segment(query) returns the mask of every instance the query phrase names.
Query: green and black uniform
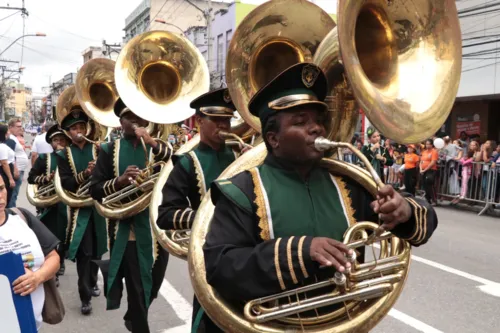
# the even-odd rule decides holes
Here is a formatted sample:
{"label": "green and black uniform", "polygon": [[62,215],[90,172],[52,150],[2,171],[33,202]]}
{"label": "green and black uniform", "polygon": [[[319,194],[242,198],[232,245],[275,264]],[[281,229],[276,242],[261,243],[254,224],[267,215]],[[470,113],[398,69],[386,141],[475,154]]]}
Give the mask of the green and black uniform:
{"label": "green and black uniform", "polygon": [[[67,206],[60,201],[52,206],[45,208],[40,208],[40,214],[38,217],[46,226],[61,242],[58,247],[58,253],[60,257],[60,263],[62,267],[64,264],[65,250],[66,230],[68,222],[67,216]],[[28,180],[28,184],[35,184],[41,186],[51,183],[50,176],[57,168],[57,157],[55,152],[48,154],[40,154],[36,160],[29,173]]]}
{"label": "green and black uniform", "polygon": [[[108,240],[107,235],[107,223],[106,219],[99,215],[94,206],[81,208],[70,208],[68,216],[68,224],[66,236],[66,243],[68,247],[68,259],[76,262],[77,267],[79,292],[82,303],[89,303],[92,296],[92,289],[96,286],[97,282],[98,265],[92,260],[99,260],[107,251]],[[96,146],[86,142],[81,150],[77,145],[72,144],[64,150],[57,153],[58,162],[57,163],[62,187],[67,191],[75,193],[78,189],[89,177],[84,174],[89,162],[96,159],[97,155]]]}
{"label": "green and black uniform", "polygon": [[[262,166],[237,175],[231,179],[215,181],[212,187],[212,199],[215,205],[215,211],[204,247],[207,282],[215,288],[220,295],[232,303],[241,304],[255,298],[267,296],[324,278],[334,272],[319,269],[319,264],[311,259],[310,248],[313,237],[327,237],[341,241],[347,228],[358,221],[377,221],[377,216],[371,208],[372,196],[354,180],[343,176],[331,174],[319,166],[311,171],[309,177],[305,182],[287,163],[269,154]],[[412,218],[407,222],[399,225],[392,233],[407,240],[414,246],[424,244],[432,234],[437,225],[437,217],[433,209],[426,202],[407,196],[412,212]]]}
{"label": "green and black uniform", "polygon": [[[195,218],[196,212],[212,181],[216,179],[237,157],[236,153],[228,147],[223,146],[217,151],[201,141],[199,146],[192,151],[174,160],[175,165],[163,189],[163,201],[159,208],[157,225],[164,230],[176,230],[190,229]],[[190,107],[196,110],[196,114],[201,117],[209,117],[213,120],[233,117],[235,109],[227,88],[223,88],[209,92],[198,97],[190,103]],[[204,312],[195,296],[193,304],[192,332],[211,332],[218,328],[204,313]],[[206,326],[199,326],[200,320]]]}
{"label": "green and black uniform", "polygon": [[[383,180],[385,179],[384,174],[384,166],[393,166],[393,159],[390,155],[389,151],[385,147],[381,147],[372,152],[372,145],[371,143],[362,147],[362,152],[367,158],[377,172],[380,178]],[[385,158],[385,162],[377,159],[376,158],[377,153],[378,154]]]}
{"label": "green and black uniform", "polygon": [[[209,146],[201,142],[196,149],[178,158],[163,190],[163,201],[159,208],[158,220],[157,222],[159,227],[166,230],[183,229],[190,229],[194,220],[197,210],[212,181],[216,179],[236,158],[235,153],[227,147],[223,147],[218,152],[214,150]],[[193,332],[198,332],[197,328],[202,316],[209,320],[203,313],[198,301],[195,296],[193,303]],[[207,326],[205,330],[200,330],[200,332],[211,332],[210,327],[216,328],[215,324],[204,322]]]}
{"label": "green and black uniform", "polygon": [[[126,284],[128,299],[128,310],[123,320],[131,321],[133,332],[149,332],[148,319],[148,309],[152,301],[156,298],[165,274],[168,261],[168,253],[158,243],[151,229],[149,219],[149,210],[146,209],[136,215],[119,221],[111,221],[109,225],[110,249],[111,254],[108,269],[103,269],[106,285],[107,309],[111,310],[120,308],[123,286],[123,277]],[[119,176],[123,175],[128,166],[134,165],[143,170],[147,163],[143,147],[135,136],[131,138],[123,138],[101,145],[101,150],[93,171],[90,190],[93,198],[100,201],[105,197],[121,189],[117,182]],[[148,156],[156,162],[161,161],[167,162],[171,155],[171,150],[164,143],[158,143],[157,148],[153,149],[147,144]],[[135,193],[131,199],[139,197]]]}

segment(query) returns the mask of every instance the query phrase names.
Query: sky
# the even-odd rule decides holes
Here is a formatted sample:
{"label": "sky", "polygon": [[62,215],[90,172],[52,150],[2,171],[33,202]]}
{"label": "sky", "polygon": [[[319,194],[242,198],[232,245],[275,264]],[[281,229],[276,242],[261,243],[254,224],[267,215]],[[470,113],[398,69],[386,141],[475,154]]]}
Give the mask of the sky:
{"label": "sky", "polygon": [[[124,34],[125,18],[140,4],[142,0],[25,0],[25,6],[29,13],[25,20],[25,34],[45,33],[47,37],[25,37],[24,42],[25,47],[23,53],[21,45],[15,44],[2,54],[1,59],[6,59],[20,61],[22,52],[22,64],[25,68],[21,77],[21,82],[32,88],[34,96],[44,96],[44,88],[61,79],[67,74],[72,72],[76,73],[83,64],[82,52],[89,46],[101,46],[103,39],[110,44],[120,43]],[[0,53],[15,39],[23,35],[23,20],[21,14],[11,10],[0,9]],[[331,14],[335,12],[336,1],[328,0],[311,0]],[[0,0],[0,6],[22,7],[22,0]],[[259,4],[263,0],[245,0],[245,2]],[[17,69],[18,64],[10,64],[10,69]],[[222,0],[227,2],[231,0]]]}

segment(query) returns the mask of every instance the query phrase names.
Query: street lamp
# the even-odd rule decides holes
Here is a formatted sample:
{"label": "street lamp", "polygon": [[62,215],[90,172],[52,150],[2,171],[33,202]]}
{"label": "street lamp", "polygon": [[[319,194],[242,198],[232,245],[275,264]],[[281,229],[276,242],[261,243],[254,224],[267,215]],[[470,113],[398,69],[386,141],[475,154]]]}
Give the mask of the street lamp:
{"label": "street lamp", "polygon": [[154,21],[158,23],[162,23],[163,24],[172,26],[180,30],[181,31],[181,35],[184,35],[184,31],[179,27],[177,25],[164,21],[166,20],[160,19],[155,19]]}
{"label": "street lamp", "polygon": [[31,37],[29,36],[36,37],[44,37],[47,35],[44,33],[38,33],[34,34],[27,34],[17,38],[8,46],[0,53],[0,56],[5,52],[14,44],[19,40],[25,37]]}

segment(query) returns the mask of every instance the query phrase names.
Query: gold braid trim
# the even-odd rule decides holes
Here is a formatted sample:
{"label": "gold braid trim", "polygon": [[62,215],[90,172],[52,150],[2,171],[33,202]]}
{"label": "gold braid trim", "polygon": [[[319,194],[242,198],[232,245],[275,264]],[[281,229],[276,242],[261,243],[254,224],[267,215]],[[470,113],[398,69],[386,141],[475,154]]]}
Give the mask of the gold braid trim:
{"label": "gold braid trim", "polygon": [[355,209],[353,208],[352,201],[350,195],[350,191],[347,187],[347,185],[341,178],[341,177],[336,176],[332,176],[339,185],[340,194],[345,207],[347,216],[346,217],[350,226],[354,225],[356,222],[354,215],[355,213]]}
{"label": "gold braid trim", "polygon": [[293,265],[292,250],[292,244],[294,237],[295,236],[291,236],[288,241],[287,244],[287,259],[288,265],[290,272],[291,277],[294,284],[297,284],[298,282],[294,269]]}
{"label": "gold braid trim", "polygon": [[421,228],[422,230],[421,224],[422,220],[420,214],[420,208],[419,210],[420,205],[418,204],[413,200],[409,198],[406,198],[409,203],[414,207],[414,213],[416,222],[415,227],[415,231],[413,235],[406,240],[414,240],[420,233]]}
{"label": "gold braid trim", "polygon": [[195,173],[198,182],[199,192],[202,199],[206,193],[205,182],[203,171],[202,167],[194,151],[191,151],[188,153],[192,158],[195,169]]}
{"label": "gold braid trim", "polygon": [[76,229],[77,219],[79,212],[80,209],[78,208],[74,210],[74,214],[71,222],[72,226],[72,227],[71,235],[68,246],[73,240],[74,234]]}
{"label": "gold braid trim", "polygon": [[76,167],[73,159],[72,154],[70,147],[66,147],[67,154],[69,163],[72,170],[74,176],[77,181],[79,180],[77,178],[78,174],[76,170]]}
{"label": "gold braid trim", "polygon": [[46,176],[49,177],[51,173],[51,154],[47,154],[46,157],[47,157],[46,160],[47,158],[46,167]]}
{"label": "gold braid trim", "polygon": [[[179,213],[180,211],[181,213],[181,209],[178,209],[174,214],[173,219],[173,223],[174,229],[177,229],[177,225],[176,227],[177,221],[176,223],[177,216]],[[180,226],[179,230],[181,228]]]}
{"label": "gold braid trim", "polygon": [[308,278],[309,277],[303,258],[303,244],[305,240],[306,236],[302,236],[299,241],[298,248],[298,254],[299,262],[301,269],[302,272],[304,276],[304,278]]}
{"label": "gold braid trim", "polygon": [[285,291],[286,287],[284,283],[280,266],[279,259],[279,245],[281,241],[281,237],[276,240],[274,251],[275,253],[274,260],[276,271],[276,272],[281,289]]}
{"label": "gold braid trim", "polygon": [[260,236],[262,240],[270,240],[271,238],[270,234],[268,217],[266,209],[265,200],[259,177],[258,169],[254,168],[249,171],[251,175],[254,185],[254,192],[256,197],[254,202],[257,207],[256,214],[259,218],[259,223],[258,225],[261,230]]}
{"label": "gold braid trim", "polygon": [[421,243],[425,237],[425,236],[427,232],[427,208],[418,204],[415,200],[411,198],[407,198],[408,202],[411,202],[414,206],[417,213],[417,206],[419,214],[418,215],[416,214],[416,219],[418,216],[417,222],[418,220],[418,236],[416,232],[415,235],[416,237],[415,242],[416,244]]}
{"label": "gold braid trim", "polygon": [[115,141],[114,142],[113,163],[113,165],[115,177],[119,177],[120,176],[119,171],[119,160],[120,142],[122,140],[117,140]]}

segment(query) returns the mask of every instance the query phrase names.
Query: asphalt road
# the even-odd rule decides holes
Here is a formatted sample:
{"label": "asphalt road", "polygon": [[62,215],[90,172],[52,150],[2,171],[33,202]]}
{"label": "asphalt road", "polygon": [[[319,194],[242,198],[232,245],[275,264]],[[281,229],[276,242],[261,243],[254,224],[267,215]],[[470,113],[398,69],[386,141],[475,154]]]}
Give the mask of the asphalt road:
{"label": "asphalt road", "polygon": [[[491,333],[500,332],[500,241],[500,219],[493,217],[478,217],[476,213],[438,207],[439,226],[430,242],[421,248],[413,249],[413,257],[409,277],[403,292],[394,308],[372,332],[379,333],[411,333],[416,332],[437,333],[441,332],[464,333]],[[160,297],[152,304],[149,315],[151,332],[179,333],[190,332],[191,308],[193,293],[190,283],[186,263],[172,257],[169,263]],[[125,296],[120,310],[105,311],[105,300],[103,296],[93,299],[93,312],[91,316],[82,316],[79,311],[80,303],[78,298],[76,269],[73,263],[67,262],[66,274],[61,279],[60,290],[66,306],[66,317],[61,324],[54,326],[45,325],[41,330],[42,333],[71,333],[104,332],[113,333],[126,332],[122,318],[125,312],[126,302]],[[23,184],[18,206],[29,207]]]}

